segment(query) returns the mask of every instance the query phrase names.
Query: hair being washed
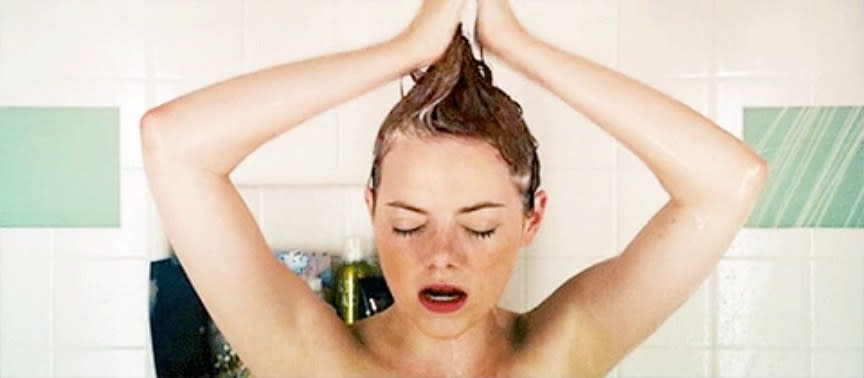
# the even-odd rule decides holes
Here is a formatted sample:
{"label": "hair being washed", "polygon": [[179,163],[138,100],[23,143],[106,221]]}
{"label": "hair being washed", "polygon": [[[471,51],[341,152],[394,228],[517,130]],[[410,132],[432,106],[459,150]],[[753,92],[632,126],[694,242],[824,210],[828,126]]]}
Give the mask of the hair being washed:
{"label": "hair being washed", "polygon": [[393,144],[393,137],[397,132],[422,138],[445,135],[471,138],[484,141],[496,149],[508,166],[512,178],[522,198],[524,213],[530,213],[534,207],[534,195],[540,184],[540,166],[537,151],[538,143],[528,129],[522,116],[522,107],[503,91],[493,85],[492,72],[483,60],[476,60],[468,40],[463,36],[460,23],[444,55],[424,71],[414,70],[410,75],[415,84],[390,111],[380,127],[374,146],[374,158],[369,182],[374,198],[381,181],[381,163]]}

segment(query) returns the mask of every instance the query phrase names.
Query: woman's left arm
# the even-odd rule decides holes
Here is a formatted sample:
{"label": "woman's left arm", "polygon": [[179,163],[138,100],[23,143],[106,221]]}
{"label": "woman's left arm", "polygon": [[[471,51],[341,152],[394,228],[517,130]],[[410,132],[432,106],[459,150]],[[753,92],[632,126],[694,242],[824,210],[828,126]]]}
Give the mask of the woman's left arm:
{"label": "woman's left arm", "polygon": [[[765,161],[744,143],[686,105],[625,75],[575,54],[568,53],[533,36],[513,19],[506,30],[480,32],[479,36],[485,49],[500,57],[509,65],[555,94],[572,107],[587,117],[639,157],[657,177],[674,202],[683,205],[730,200],[753,195],[753,186],[762,180],[767,168]],[[506,6],[506,0],[482,0],[478,28],[483,27],[483,7]]]}
{"label": "woman's left arm", "polygon": [[577,55],[566,52],[534,37],[521,27],[509,8],[508,0],[479,0],[478,37],[485,49],[498,56],[506,63],[554,93],[636,154],[657,177],[670,196],[669,202],[658,211],[619,255],[596,264],[568,280],[546,301],[529,313],[528,319],[539,319],[530,327],[544,335],[558,335],[553,329],[579,330],[578,335],[563,335],[572,339],[556,341],[570,343],[574,360],[582,358],[593,361],[594,373],[608,370],[660,326],[665,319],[686,301],[714,268],[754,207],[766,180],[768,167],[761,157],[738,139],[687,106],[627,76]]}

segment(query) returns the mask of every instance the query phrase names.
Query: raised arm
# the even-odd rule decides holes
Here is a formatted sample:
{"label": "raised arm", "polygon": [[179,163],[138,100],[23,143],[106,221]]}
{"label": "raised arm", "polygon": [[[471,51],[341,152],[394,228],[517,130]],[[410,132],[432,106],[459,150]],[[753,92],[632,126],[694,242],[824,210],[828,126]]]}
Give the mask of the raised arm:
{"label": "raised arm", "polygon": [[141,122],[143,159],[149,185],[167,236],[193,286],[219,329],[255,376],[324,376],[373,375],[359,347],[344,325],[325,303],[316,297],[299,277],[277,262],[251,214],[228,177],[231,170],[261,144],[320,112],[432,61],[444,52],[456,28],[460,9],[456,2],[432,0],[425,2],[407,30],[392,39],[364,48],[281,65],[226,80],[180,97],[147,112]]}
{"label": "raised arm", "polygon": [[[608,369],[648,336],[689,297],[715,266],[748,216],[760,195],[768,169],[764,160],[739,140],[684,104],[631,78],[574,54],[568,53],[534,37],[521,26],[511,11],[507,0],[479,0],[478,36],[484,47],[520,72],[555,94],[637,155],[657,177],[670,196],[670,201],[656,213],[620,255],[595,265],[569,280],[533,312],[534,318],[541,318],[561,329],[577,329],[560,324],[580,324],[580,330],[593,335],[592,342],[573,346],[593,357],[598,370]],[[586,334],[569,336],[586,341]]]}
{"label": "raised arm", "polygon": [[342,52],[275,66],[222,81],[179,97],[148,111],[142,122],[143,143],[150,152],[171,154],[173,159],[179,159],[196,164],[218,174],[227,174],[249,154],[267,141],[323,111],[435,61],[444,52],[452,37],[459,19],[463,1],[426,0],[409,27],[389,40],[360,49]]}

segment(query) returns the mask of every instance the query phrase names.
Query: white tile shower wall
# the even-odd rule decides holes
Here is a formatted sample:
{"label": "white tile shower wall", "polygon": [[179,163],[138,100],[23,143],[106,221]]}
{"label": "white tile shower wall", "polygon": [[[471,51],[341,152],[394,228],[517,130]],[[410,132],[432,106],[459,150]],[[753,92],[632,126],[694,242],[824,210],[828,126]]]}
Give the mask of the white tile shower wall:
{"label": "white tile shower wall", "polygon": [[52,307],[51,230],[45,229],[2,229],[0,239],[0,307],[0,370],[0,376],[49,376],[51,362],[51,318],[53,314]]}
{"label": "white tile shower wall", "polygon": [[[122,225],[120,229],[0,229],[0,376],[143,375],[141,348],[150,348],[141,320],[146,302],[146,259],[158,257],[164,243],[147,189],[143,188],[137,118],[147,109],[194,89],[243,72],[382,40],[405,25],[421,1],[369,0],[283,1],[253,0],[122,2],[0,1],[0,104],[55,105],[117,105],[121,107]],[[620,70],[680,100],[740,138],[742,106],[864,105],[864,13],[859,0],[732,1],[512,0],[515,11],[528,30],[566,50]],[[781,230],[749,229],[741,231],[717,269],[679,310],[608,376],[864,376],[862,321],[864,230],[802,229]],[[545,222],[534,244],[521,253],[500,303],[511,309],[529,310],[575,273],[621,250],[668,197],[642,161],[565,104],[487,54],[500,85],[524,106],[526,119],[541,144],[544,185],[551,194]],[[372,235],[361,191],[369,171],[375,131],[398,96],[398,81],[334,108],[252,154],[232,176],[270,245],[341,250],[341,237],[348,234]],[[152,375],[152,354],[143,356]]]}

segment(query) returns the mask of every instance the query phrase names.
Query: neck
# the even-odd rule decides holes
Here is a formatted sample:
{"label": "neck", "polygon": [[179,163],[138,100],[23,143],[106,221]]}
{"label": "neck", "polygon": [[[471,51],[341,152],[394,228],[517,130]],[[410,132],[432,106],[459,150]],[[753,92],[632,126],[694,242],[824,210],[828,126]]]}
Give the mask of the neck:
{"label": "neck", "polygon": [[376,316],[378,326],[367,329],[368,335],[363,335],[371,350],[390,365],[402,369],[426,375],[432,374],[437,375],[459,376],[472,375],[497,367],[500,361],[512,352],[513,339],[511,335],[516,314],[497,308],[493,309],[458,336],[445,339],[433,337],[424,333],[394,305]]}

